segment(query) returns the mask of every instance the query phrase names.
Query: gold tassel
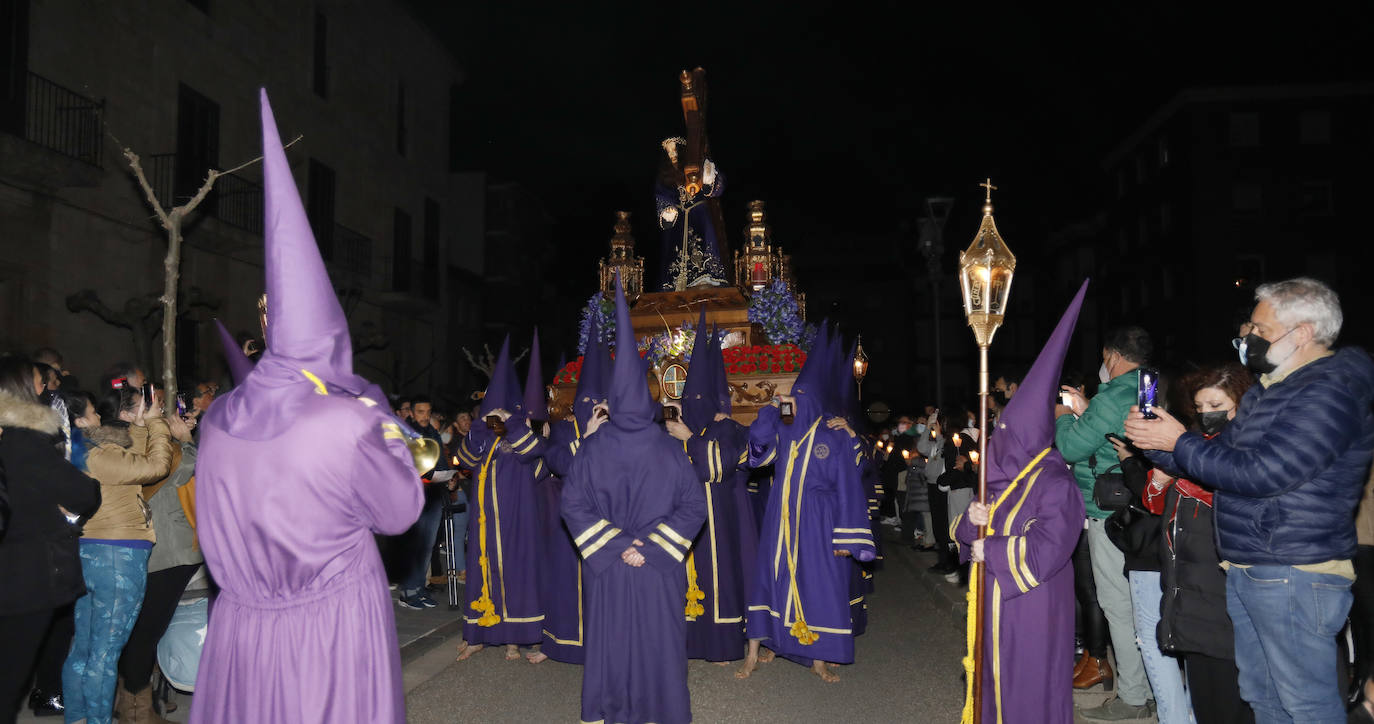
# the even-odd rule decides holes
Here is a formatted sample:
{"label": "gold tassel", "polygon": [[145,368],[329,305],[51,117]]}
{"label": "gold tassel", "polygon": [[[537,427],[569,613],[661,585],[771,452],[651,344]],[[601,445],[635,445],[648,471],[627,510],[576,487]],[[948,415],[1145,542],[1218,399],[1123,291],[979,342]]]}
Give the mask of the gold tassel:
{"label": "gold tassel", "polygon": [[490,564],[487,552],[487,539],[486,530],[487,520],[485,504],[485,492],[488,480],[488,470],[497,445],[494,441],[480,470],[477,495],[479,530],[479,561],[482,579],[481,597],[470,606],[474,611],[483,614],[478,621],[479,626],[490,627],[499,623],[501,619],[495,612],[494,604],[490,595]]}
{"label": "gold tassel", "polygon": [[689,587],[686,596],[685,614],[690,620],[694,620],[698,616],[704,615],[705,611],[701,603],[705,597],[704,591],[699,587],[697,573],[694,561],[694,552],[688,554],[686,566]]}

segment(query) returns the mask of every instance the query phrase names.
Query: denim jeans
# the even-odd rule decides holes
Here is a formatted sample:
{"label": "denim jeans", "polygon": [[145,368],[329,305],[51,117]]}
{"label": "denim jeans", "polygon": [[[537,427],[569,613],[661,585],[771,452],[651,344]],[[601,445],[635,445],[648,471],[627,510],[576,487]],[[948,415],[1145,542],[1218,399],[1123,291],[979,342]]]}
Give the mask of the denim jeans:
{"label": "denim jeans", "polygon": [[1124,703],[1134,706],[1144,706],[1152,695],[1150,685],[1136,641],[1135,624],[1129,583],[1124,573],[1124,555],[1107,536],[1103,524],[1105,520],[1088,518],[1089,550],[1098,602],[1106,617],[1116,664],[1116,683],[1119,697]]}
{"label": "denim jeans", "polygon": [[1179,659],[1161,652],[1158,646],[1157,627],[1161,617],[1161,574],[1157,571],[1133,571],[1129,575],[1137,641],[1148,678],[1155,697],[1159,724],[1188,724],[1193,721],[1190,700],[1185,686]]}
{"label": "denim jeans", "polygon": [[445,485],[441,483],[431,483],[424,486],[424,501],[421,513],[415,524],[405,534],[408,550],[405,562],[407,572],[399,584],[402,592],[406,596],[414,595],[424,589],[427,584],[432,552],[442,517],[443,497],[447,492]]}
{"label": "denim jeans", "polygon": [[1232,567],[1227,574],[1227,609],[1233,624],[1241,696],[1252,706],[1258,724],[1300,723],[1315,724],[1346,722],[1346,716],[1338,681],[1336,636],[1342,628],[1353,599],[1351,580],[1337,575],[1313,573],[1282,565],[1257,565],[1246,568]]}
{"label": "denim jeans", "polygon": [[[464,572],[466,565],[465,552],[465,543],[468,520],[468,513],[465,508],[462,512],[457,512],[452,515],[453,525],[453,558],[456,572]],[[463,489],[459,488],[455,492],[454,506],[466,506],[468,501]]]}
{"label": "denim jeans", "polygon": [[117,664],[141,608],[146,584],[149,549],[83,541],[79,545],[86,594],[77,600],[74,609],[74,636],[62,673],[65,719],[68,723],[84,720],[89,724],[107,724],[111,723],[117,676]]}

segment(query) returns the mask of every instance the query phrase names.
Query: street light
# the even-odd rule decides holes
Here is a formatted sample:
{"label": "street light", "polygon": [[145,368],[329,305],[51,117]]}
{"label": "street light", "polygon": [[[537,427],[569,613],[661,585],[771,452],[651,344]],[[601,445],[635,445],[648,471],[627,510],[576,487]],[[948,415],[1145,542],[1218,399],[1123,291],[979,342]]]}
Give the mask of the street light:
{"label": "street light", "polygon": [[[970,460],[986,459],[989,382],[988,350],[995,333],[1003,321],[1015,268],[1015,258],[1003,241],[994,223],[991,191],[996,188],[988,178],[983,184],[986,194],[981,225],[971,244],[960,254],[960,280],[966,316],[979,348],[979,395],[980,401],[978,455],[970,454]],[[984,640],[985,576],[982,564],[974,564],[975,569],[970,578],[975,588],[972,615],[975,619],[972,664],[972,710],[974,724],[980,724],[982,709],[982,681]],[[987,505],[987,471],[985,465],[978,465],[978,501]],[[985,528],[979,527],[979,539],[985,536]]]}
{"label": "street light", "polygon": [[862,382],[866,376],[869,365],[868,357],[863,349],[861,341],[861,336],[856,338],[856,352],[853,361],[853,374],[858,386],[858,399],[862,400]]}

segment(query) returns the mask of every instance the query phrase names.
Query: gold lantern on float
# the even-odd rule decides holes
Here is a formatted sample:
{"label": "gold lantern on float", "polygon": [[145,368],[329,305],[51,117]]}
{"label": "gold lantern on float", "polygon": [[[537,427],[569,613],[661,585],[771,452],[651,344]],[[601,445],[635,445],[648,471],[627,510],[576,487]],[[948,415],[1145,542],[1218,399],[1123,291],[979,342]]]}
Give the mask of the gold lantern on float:
{"label": "gold lantern on float", "polygon": [[625,287],[625,294],[629,300],[635,299],[643,292],[643,258],[635,256],[635,240],[632,234],[630,219],[631,212],[618,210],[615,214],[614,234],[610,241],[610,252],[607,258],[599,261],[599,273],[601,291],[609,297],[615,294],[615,273],[618,268]]}

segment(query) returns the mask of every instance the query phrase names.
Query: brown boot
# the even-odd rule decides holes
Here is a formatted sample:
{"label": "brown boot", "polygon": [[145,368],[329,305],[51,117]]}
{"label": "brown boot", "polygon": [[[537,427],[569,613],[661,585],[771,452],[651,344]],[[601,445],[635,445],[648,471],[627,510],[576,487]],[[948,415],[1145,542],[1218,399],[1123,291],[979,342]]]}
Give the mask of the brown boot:
{"label": "brown boot", "polygon": [[133,705],[132,696],[125,689],[122,677],[118,677],[116,687],[116,697],[113,718],[119,719],[126,724],[130,719],[129,713]]}
{"label": "brown boot", "polygon": [[128,699],[132,702],[128,716],[120,720],[122,724],[172,724],[170,721],[157,714],[152,705],[152,693],[151,686],[146,685],[138,692],[128,695]]}
{"label": "brown boot", "polygon": [[1073,678],[1077,679],[1090,658],[1093,658],[1085,650],[1076,661],[1073,670]]}
{"label": "brown boot", "polygon": [[1114,684],[1112,669],[1106,660],[1085,655],[1085,662],[1073,680],[1073,688],[1078,689],[1087,689],[1101,683],[1104,691],[1112,691]]}

